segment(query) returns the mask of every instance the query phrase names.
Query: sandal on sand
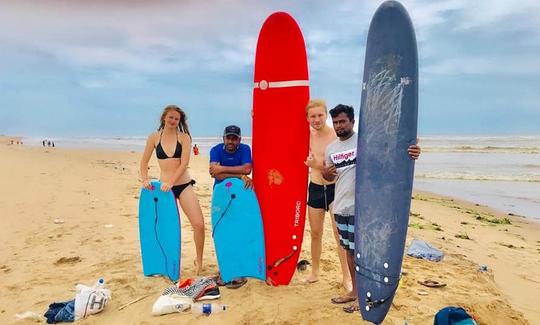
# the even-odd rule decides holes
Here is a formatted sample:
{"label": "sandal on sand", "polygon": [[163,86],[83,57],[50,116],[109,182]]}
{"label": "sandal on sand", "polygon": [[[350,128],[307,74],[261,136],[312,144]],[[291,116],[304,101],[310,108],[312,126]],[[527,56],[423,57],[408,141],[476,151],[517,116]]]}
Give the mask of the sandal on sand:
{"label": "sandal on sand", "polygon": [[216,276],[211,278],[216,282],[216,284],[219,286],[224,286],[228,284],[224,282],[220,275],[218,275]]}
{"label": "sandal on sand", "polygon": [[352,313],[360,311],[360,309],[359,305],[356,305],[355,304],[345,307],[343,307],[343,311],[347,313]]}
{"label": "sandal on sand", "polygon": [[334,304],[343,304],[356,301],[356,297],[342,296],[340,297],[335,297],[331,299],[331,302]]}
{"label": "sandal on sand", "polygon": [[418,283],[427,287],[435,288],[439,288],[444,287],[447,285],[444,283],[432,280],[425,280],[423,281],[418,281]]}
{"label": "sandal on sand", "polygon": [[236,289],[241,287],[247,283],[247,279],[245,278],[238,278],[240,279],[235,279],[225,284],[226,288],[231,289]]}

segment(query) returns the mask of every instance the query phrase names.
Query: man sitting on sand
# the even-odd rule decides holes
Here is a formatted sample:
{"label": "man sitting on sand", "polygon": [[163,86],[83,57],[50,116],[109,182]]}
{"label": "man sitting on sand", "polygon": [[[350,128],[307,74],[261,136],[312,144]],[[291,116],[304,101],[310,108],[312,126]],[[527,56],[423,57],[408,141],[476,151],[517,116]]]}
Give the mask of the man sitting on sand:
{"label": "man sitting on sand", "polygon": [[347,292],[352,289],[351,279],[347,264],[346,253],[339,243],[339,238],[332,211],[335,183],[331,182],[325,181],[322,175],[323,164],[326,147],[337,138],[334,130],[326,124],[327,114],[327,109],[325,101],[321,100],[311,100],[306,107],[306,113],[307,119],[311,127],[310,134],[310,151],[305,163],[310,169],[309,197],[308,198],[308,218],[310,226],[311,238],[311,248],[312,266],[311,273],[306,279],[306,283],[313,283],[318,281],[319,275],[325,212],[328,211],[330,214],[332,225],[342,272],[342,283]]}
{"label": "man sitting on sand", "polygon": [[[331,299],[332,303],[337,304],[342,304],[357,301],[357,291],[355,278],[354,259],[355,240],[354,235],[355,203],[355,186],[357,147],[357,134],[353,131],[354,123],[354,109],[350,106],[340,104],[330,111],[335,132],[338,138],[327,147],[325,155],[325,165],[322,172],[324,179],[330,182],[336,181],[335,192],[335,197],[333,210],[341,244],[347,252],[347,258],[348,266],[352,282],[352,290],[343,296],[336,297]],[[408,153],[412,159],[417,159],[420,154],[420,147],[417,145],[411,145],[408,149]],[[344,311],[351,313],[360,310],[357,302],[352,305],[344,308]]]}
{"label": "man sitting on sand", "polygon": [[[246,188],[252,188],[252,180],[248,175],[251,173],[252,167],[251,148],[247,145],[241,143],[241,129],[235,125],[230,125],[225,128],[223,136],[223,143],[214,146],[210,151],[210,160],[209,173],[215,180],[215,184],[222,182],[225,178],[234,177],[239,178],[243,180]],[[238,288],[244,285],[248,281],[244,278],[235,279],[228,283],[224,283],[220,278],[216,281],[221,285],[225,285],[229,288]]]}

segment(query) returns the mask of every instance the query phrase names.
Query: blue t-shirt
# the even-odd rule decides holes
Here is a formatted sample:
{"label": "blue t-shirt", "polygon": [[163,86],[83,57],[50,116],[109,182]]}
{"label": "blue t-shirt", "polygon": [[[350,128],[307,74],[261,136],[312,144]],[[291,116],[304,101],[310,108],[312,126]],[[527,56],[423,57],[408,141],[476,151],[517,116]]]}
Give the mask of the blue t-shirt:
{"label": "blue t-shirt", "polygon": [[[247,144],[240,143],[238,148],[234,153],[230,153],[225,150],[225,146],[221,143],[211,148],[210,153],[210,163],[218,163],[222,166],[227,166],[232,167],[237,166],[241,166],[245,164],[252,163],[251,152],[250,148]],[[216,179],[215,184],[222,182]]]}

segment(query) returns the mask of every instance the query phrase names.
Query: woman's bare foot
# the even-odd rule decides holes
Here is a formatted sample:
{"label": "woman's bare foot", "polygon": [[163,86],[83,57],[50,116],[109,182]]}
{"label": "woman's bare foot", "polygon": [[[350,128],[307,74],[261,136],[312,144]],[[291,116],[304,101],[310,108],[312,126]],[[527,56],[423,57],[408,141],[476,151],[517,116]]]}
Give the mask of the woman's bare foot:
{"label": "woman's bare foot", "polygon": [[319,280],[318,275],[316,275],[312,273],[303,281],[308,284],[318,282]]}
{"label": "woman's bare foot", "polygon": [[197,276],[201,274],[202,272],[202,263],[200,264],[196,261],[198,260],[194,260],[193,262],[195,267],[195,275]]}

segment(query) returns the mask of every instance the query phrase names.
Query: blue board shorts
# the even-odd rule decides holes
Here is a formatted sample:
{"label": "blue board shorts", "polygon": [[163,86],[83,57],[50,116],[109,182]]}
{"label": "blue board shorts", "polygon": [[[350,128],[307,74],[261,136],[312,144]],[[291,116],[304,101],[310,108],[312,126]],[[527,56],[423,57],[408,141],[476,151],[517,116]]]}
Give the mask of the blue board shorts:
{"label": "blue board shorts", "polygon": [[336,214],[334,215],[339,235],[340,244],[345,250],[350,251],[354,251],[355,247],[354,238],[354,222],[355,216],[347,216]]}

